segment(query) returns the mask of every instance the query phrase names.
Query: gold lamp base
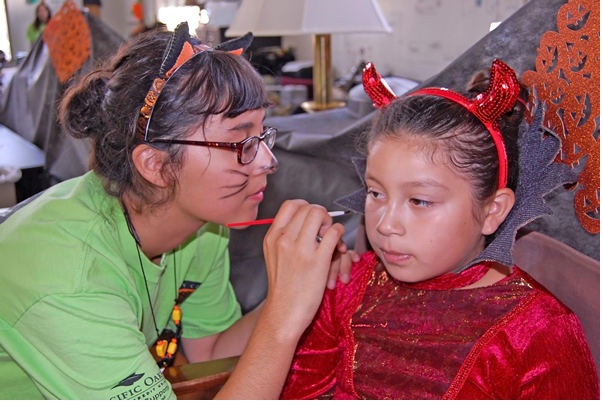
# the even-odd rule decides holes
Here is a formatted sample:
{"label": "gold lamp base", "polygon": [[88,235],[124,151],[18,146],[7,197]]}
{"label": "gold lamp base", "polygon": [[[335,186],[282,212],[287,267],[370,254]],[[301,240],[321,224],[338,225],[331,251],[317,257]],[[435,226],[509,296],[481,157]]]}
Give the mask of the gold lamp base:
{"label": "gold lamp base", "polygon": [[300,106],[305,112],[310,113],[327,110],[335,108],[340,108],[345,107],[346,103],[342,101],[333,101],[326,103],[321,103],[314,101],[304,101]]}
{"label": "gold lamp base", "polygon": [[303,102],[300,107],[305,111],[309,113],[326,110],[334,108],[340,108],[346,105],[346,102],[332,100],[331,90],[332,88],[331,55],[331,38],[329,34],[317,34],[313,36],[314,56],[313,79],[313,86],[314,100]]}

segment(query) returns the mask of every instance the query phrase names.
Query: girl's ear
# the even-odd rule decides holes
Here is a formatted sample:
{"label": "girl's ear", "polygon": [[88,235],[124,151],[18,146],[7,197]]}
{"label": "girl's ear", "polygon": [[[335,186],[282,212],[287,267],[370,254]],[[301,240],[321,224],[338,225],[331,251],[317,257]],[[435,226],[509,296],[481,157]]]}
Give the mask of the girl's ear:
{"label": "girl's ear", "polygon": [[494,233],[505,219],[514,205],[515,201],[515,194],[510,188],[504,188],[496,191],[494,197],[484,207],[486,215],[482,227],[482,235],[490,235]]}
{"label": "girl's ear", "polygon": [[163,169],[165,153],[146,144],[141,144],[136,146],[132,154],[132,158],[135,166],[139,173],[149,182],[159,187],[166,187],[167,183],[164,178],[162,169]]}

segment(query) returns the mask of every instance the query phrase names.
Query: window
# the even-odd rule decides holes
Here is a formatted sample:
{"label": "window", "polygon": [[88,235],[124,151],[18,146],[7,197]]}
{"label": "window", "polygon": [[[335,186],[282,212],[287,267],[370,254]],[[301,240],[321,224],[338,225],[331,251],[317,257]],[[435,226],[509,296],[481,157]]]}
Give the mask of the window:
{"label": "window", "polygon": [[5,54],[6,60],[8,61],[12,59],[12,55],[10,42],[9,37],[7,17],[5,0],[0,0],[0,48]]}

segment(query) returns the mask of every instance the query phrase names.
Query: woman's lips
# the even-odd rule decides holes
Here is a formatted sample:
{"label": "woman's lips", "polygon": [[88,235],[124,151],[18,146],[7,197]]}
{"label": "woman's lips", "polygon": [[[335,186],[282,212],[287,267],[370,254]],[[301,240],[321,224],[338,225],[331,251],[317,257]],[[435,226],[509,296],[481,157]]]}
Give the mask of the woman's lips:
{"label": "woman's lips", "polygon": [[263,192],[265,189],[265,187],[247,197],[249,199],[255,201],[262,201],[264,196],[263,193]]}

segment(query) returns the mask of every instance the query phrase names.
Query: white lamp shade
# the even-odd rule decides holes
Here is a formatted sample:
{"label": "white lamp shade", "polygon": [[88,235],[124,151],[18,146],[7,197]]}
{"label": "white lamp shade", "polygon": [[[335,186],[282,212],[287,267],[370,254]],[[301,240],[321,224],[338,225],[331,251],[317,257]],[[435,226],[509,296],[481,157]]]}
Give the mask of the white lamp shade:
{"label": "white lamp shade", "polygon": [[238,8],[238,3],[231,1],[225,1],[209,0],[205,2],[204,8],[207,12],[209,16],[209,20],[208,25],[215,27],[229,27],[231,24]]}
{"label": "white lamp shade", "polygon": [[226,37],[240,36],[250,31],[256,36],[271,36],[342,33],[388,33],[392,31],[375,0],[242,0],[238,10],[229,28],[225,33]]}
{"label": "white lamp shade", "polygon": [[200,21],[200,8],[197,6],[185,6],[181,7],[160,7],[157,14],[158,21],[164,23],[169,31],[173,31],[177,26],[180,23],[184,21],[188,22],[190,35],[194,35],[196,29],[199,25]]}

